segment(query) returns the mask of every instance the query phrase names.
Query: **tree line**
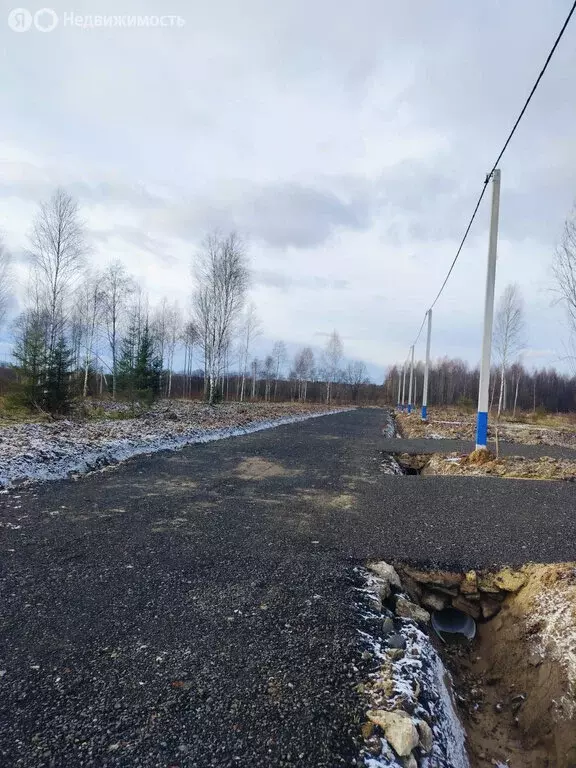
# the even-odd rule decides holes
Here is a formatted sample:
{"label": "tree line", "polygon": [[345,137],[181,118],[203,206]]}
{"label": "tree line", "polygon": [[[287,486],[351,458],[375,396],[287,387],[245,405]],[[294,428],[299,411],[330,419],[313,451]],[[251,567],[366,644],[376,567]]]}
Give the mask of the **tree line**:
{"label": "tree line", "polygon": [[[507,285],[499,299],[495,312],[492,349],[494,363],[491,368],[490,385],[490,411],[499,414],[506,410],[515,415],[517,411],[535,411],[539,408],[549,411],[568,411],[576,409],[576,377],[571,374],[560,374],[553,367],[530,371],[523,365],[522,352],[526,345],[526,328],[524,304],[519,285],[512,283]],[[429,372],[428,405],[462,405],[471,407],[476,405],[479,385],[479,366],[470,366],[462,360],[445,357],[430,364]],[[407,366],[395,365],[389,370],[384,385],[386,399],[390,402],[400,402],[403,372],[406,368],[405,400],[408,400],[409,372]],[[414,378],[415,405],[421,403],[424,375],[424,365],[420,362],[415,365]]]}
{"label": "tree line", "polygon": [[[254,304],[248,303],[250,273],[246,249],[237,234],[211,234],[192,262],[192,293],[186,310],[164,298],[154,307],[136,280],[118,260],[97,271],[88,267],[89,246],[78,203],[65,191],[59,188],[50,199],[40,204],[29,234],[28,258],[30,267],[25,306],[12,325],[14,368],[17,378],[16,394],[26,406],[55,413],[66,413],[74,397],[103,396],[149,401],[158,396],[202,397],[212,405],[222,399],[311,400],[328,402],[373,396],[364,362],[345,363],[343,343],[336,330],[330,334],[322,351],[315,354],[311,346],[302,347],[290,361],[285,343],[278,339],[262,360],[254,356],[254,344],[262,332]],[[0,248],[0,322],[5,314],[11,284],[9,254]]]}

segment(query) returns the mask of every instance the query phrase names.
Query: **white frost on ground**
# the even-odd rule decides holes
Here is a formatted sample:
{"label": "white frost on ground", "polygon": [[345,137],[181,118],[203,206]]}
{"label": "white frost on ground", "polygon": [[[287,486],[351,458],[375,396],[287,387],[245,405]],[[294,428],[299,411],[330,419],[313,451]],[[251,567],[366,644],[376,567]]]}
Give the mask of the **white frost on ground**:
{"label": "white frost on ground", "polygon": [[140,455],[181,448],[194,443],[204,443],[229,437],[248,434],[286,424],[290,424],[316,417],[351,410],[347,408],[324,410],[300,410],[282,406],[272,406],[267,419],[265,407],[247,405],[240,407],[235,404],[218,406],[215,410],[201,404],[162,406],[139,418],[82,422],[60,421],[48,424],[22,424],[0,429],[0,487],[6,488],[28,481],[40,481],[60,479],[98,469]]}
{"label": "white frost on ground", "polygon": [[[391,666],[394,689],[391,698],[381,701],[378,684],[380,676],[378,670],[370,675],[371,681],[376,684],[370,696],[370,709],[393,709],[399,707],[411,712],[414,723],[423,719],[431,723],[434,739],[432,753],[418,757],[418,768],[470,768],[465,745],[465,732],[457,714],[449,688],[450,677],[428,636],[412,621],[395,617],[395,633],[402,635],[407,644],[404,653],[399,659],[391,659],[387,652],[387,637],[379,638],[376,631],[360,632],[361,644],[366,647],[382,665]],[[364,764],[369,768],[401,768],[405,764],[395,754],[385,739],[381,739],[383,751],[378,756],[363,754]],[[378,579],[364,572],[372,602],[378,603],[376,584]],[[368,627],[383,614],[368,611],[364,604],[361,609],[363,618],[369,620]],[[369,682],[367,690],[371,690]]]}
{"label": "white frost on ground", "polygon": [[572,588],[555,587],[540,592],[535,598],[533,612],[529,618],[528,627],[534,630],[533,636],[534,650],[543,658],[548,657],[559,663],[565,672],[568,685],[568,695],[555,703],[559,715],[564,719],[573,719],[576,715],[576,627],[574,601],[576,591]]}

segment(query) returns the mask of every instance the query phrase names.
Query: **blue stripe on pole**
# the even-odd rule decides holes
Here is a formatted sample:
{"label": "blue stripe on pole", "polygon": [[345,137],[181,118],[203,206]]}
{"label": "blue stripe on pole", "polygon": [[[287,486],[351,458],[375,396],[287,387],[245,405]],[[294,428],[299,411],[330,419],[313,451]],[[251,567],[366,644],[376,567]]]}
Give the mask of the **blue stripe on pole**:
{"label": "blue stripe on pole", "polygon": [[488,413],[479,411],[477,415],[476,448],[487,448],[488,424]]}
{"label": "blue stripe on pole", "polygon": [[421,411],[421,416],[422,420],[426,420],[427,418],[427,406],[425,405],[423,405]]}

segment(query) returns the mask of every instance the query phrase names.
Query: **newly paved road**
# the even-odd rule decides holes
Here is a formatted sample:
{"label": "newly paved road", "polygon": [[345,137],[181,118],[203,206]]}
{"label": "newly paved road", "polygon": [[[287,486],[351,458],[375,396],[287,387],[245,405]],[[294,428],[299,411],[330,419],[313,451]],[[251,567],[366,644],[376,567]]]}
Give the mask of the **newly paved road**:
{"label": "newly paved road", "polygon": [[[380,450],[396,454],[405,453],[412,455],[439,453],[447,454],[453,452],[467,454],[474,450],[475,444],[471,441],[452,439],[400,438],[387,438],[379,441],[378,446]],[[501,441],[499,441],[499,451],[501,455],[512,456],[521,456],[531,459],[537,459],[541,457],[547,457],[576,460],[576,449],[566,447],[543,445],[526,445]],[[487,448],[496,454],[496,444],[490,441]]]}
{"label": "newly paved road", "polygon": [[364,674],[357,647],[358,628],[354,568],[370,558],[404,559],[465,567],[536,560],[574,559],[576,489],[569,483],[533,483],[476,478],[393,477],[381,474],[379,448],[384,412],[368,409],[317,419],[264,432],[131,461],[115,469],[73,481],[54,482],[1,497],[0,765],[51,768],[86,766],[219,766],[292,766],[326,768],[353,764],[357,729],[363,706],[353,689]]}

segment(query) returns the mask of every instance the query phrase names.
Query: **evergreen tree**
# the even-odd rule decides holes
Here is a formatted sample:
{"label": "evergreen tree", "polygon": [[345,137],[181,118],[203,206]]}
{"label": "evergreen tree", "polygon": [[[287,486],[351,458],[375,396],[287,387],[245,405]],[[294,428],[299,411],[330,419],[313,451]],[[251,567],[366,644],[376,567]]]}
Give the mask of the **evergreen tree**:
{"label": "evergreen tree", "polygon": [[25,406],[42,406],[44,402],[48,356],[47,322],[44,314],[36,310],[28,310],[20,315],[14,325],[15,342],[13,356],[17,362],[16,367],[21,383],[19,397]]}
{"label": "evergreen tree", "polygon": [[138,339],[139,333],[138,327],[136,323],[132,321],[125,336],[122,340],[120,351],[120,356],[117,368],[117,387],[119,391],[124,391],[132,400],[136,389],[135,382],[135,369],[139,343]]}
{"label": "evergreen tree", "polygon": [[146,321],[141,334],[140,342],[138,348],[135,369],[135,379],[136,389],[141,392],[151,392],[154,397],[159,393],[160,383],[160,375],[162,368],[162,364],[155,352],[155,346],[148,322]]}
{"label": "evergreen tree", "polygon": [[131,324],[121,346],[121,354],[118,366],[118,389],[125,392],[131,400],[137,397],[145,399],[151,399],[159,394],[162,363],[155,351],[156,345],[147,319],[141,329],[135,322]]}
{"label": "evergreen tree", "polygon": [[69,410],[71,399],[71,379],[70,374],[73,362],[73,352],[67,345],[64,337],[60,336],[48,361],[45,390],[44,391],[44,404],[47,410],[52,413],[65,413]]}

